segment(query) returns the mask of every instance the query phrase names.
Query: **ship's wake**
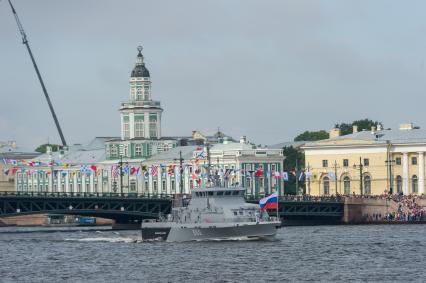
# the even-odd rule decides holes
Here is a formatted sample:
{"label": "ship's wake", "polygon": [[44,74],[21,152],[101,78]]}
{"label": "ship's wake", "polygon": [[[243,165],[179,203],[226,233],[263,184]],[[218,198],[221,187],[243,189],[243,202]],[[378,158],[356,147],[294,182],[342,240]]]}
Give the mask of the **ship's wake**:
{"label": "ship's wake", "polygon": [[78,238],[80,239],[75,238],[71,238],[65,239],[65,241],[78,242],[101,242],[120,243],[136,243],[141,242],[141,239],[139,238],[123,237],[91,237],[89,238]]}

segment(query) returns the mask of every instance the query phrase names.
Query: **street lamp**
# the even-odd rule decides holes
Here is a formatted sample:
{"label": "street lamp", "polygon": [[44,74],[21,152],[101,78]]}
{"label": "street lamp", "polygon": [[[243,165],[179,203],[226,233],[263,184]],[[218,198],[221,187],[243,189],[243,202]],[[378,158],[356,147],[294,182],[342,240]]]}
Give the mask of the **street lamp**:
{"label": "street lamp", "polygon": [[359,160],[359,164],[354,164],[353,167],[355,169],[359,168],[360,178],[360,193],[362,197],[363,195],[363,175],[362,177],[363,169],[364,165],[362,163],[362,159],[360,156]]}
{"label": "street lamp", "polygon": [[397,161],[392,159],[390,160],[385,160],[385,163],[388,168],[389,180],[389,194],[393,194],[393,174],[392,167],[396,162]]}
{"label": "street lamp", "polygon": [[119,164],[120,172],[120,188],[121,196],[123,196],[123,179],[122,181],[123,173],[122,167],[123,165],[123,160],[124,150],[124,146],[125,145],[121,144],[119,146],[119,153],[120,159]]}

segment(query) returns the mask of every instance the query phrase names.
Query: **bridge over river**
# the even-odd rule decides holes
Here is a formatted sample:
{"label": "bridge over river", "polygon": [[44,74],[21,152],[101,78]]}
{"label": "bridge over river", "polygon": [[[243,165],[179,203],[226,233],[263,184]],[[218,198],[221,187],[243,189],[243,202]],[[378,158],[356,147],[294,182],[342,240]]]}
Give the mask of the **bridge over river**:
{"label": "bridge over river", "polygon": [[[88,216],[108,218],[116,221],[116,223],[138,223],[143,219],[156,218],[161,214],[167,214],[171,211],[173,195],[147,195],[107,193],[71,193],[31,192],[0,192],[0,217],[5,217],[36,214],[62,214]],[[279,198],[279,214],[283,221],[289,225],[310,222],[314,224],[336,222],[340,222],[344,213],[344,200],[339,198],[329,197],[303,197],[288,196]],[[253,203],[258,203],[258,198],[247,196],[247,201]],[[271,211],[272,216],[277,212]]]}

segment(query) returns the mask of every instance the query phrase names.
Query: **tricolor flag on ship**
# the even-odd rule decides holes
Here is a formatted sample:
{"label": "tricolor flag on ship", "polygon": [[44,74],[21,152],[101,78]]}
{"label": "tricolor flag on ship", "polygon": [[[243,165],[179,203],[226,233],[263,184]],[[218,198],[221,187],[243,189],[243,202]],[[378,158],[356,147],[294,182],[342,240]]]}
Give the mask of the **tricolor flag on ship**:
{"label": "tricolor flag on ship", "polygon": [[271,194],[271,195],[260,200],[259,203],[261,211],[264,211],[268,209],[278,209],[278,195],[276,191],[275,193]]}

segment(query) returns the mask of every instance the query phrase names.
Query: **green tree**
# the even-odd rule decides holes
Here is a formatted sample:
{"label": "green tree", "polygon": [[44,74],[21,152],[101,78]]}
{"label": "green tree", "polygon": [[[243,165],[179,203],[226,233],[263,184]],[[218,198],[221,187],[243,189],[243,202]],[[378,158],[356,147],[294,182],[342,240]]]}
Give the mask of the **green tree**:
{"label": "green tree", "polygon": [[377,128],[378,126],[379,125],[383,127],[383,124],[380,122],[371,120],[372,119],[367,119],[356,120],[351,123],[344,123],[336,124],[335,127],[340,129],[340,131],[341,135],[345,135],[350,134],[353,132],[353,126],[357,126],[358,127],[358,131],[366,130],[370,130],[373,126]]}
{"label": "green tree", "polygon": [[296,183],[296,176],[292,172],[300,171],[301,168],[304,168],[305,157],[303,152],[297,148],[291,146],[283,148],[283,153],[285,157],[283,167],[284,171],[288,172],[289,180],[285,182],[284,189],[286,194],[290,194],[294,195],[297,194]]}
{"label": "green tree", "polygon": [[320,131],[306,131],[300,134],[294,138],[294,141],[316,141],[326,139],[330,138],[329,137],[329,135],[327,131],[323,130],[318,130]]}
{"label": "green tree", "polygon": [[35,150],[36,152],[45,153],[46,153],[47,149],[47,146],[50,146],[52,148],[52,152],[56,152],[62,147],[61,145],[51,144],[41,144],[43,145],[39,145]]}

